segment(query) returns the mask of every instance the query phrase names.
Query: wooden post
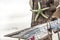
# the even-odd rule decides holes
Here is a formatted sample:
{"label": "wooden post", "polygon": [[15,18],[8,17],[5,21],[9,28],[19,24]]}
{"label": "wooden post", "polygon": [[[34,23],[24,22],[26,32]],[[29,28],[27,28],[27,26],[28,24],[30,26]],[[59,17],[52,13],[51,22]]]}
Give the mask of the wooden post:
{"label": "wooden post", "polygon": [[[49,40],[52,40],[52,31],[50,23],[48,23],[49,22],[51,21],[48,21],[47,24],[48,36]],[[49,27],[50,27],[50,28],[49,29]]]}
{"label": "wooden post", "polygon": [[60,40],[60,36],[58,31],[58,39]]}
{"label": "wooden post", "polygon": [[[32,18],[31,27],[33,27],[37,25],[39,23],[34,21],[36,14],[36,12],[33,12],[32,14]],[[38,9],[38,0],[32,0],[33,4],[33,5],[32,9],[36,9],[34,10]]]}
{"label": "wooden post", "polygon": [[20,38],[17,39],[20,40]]}

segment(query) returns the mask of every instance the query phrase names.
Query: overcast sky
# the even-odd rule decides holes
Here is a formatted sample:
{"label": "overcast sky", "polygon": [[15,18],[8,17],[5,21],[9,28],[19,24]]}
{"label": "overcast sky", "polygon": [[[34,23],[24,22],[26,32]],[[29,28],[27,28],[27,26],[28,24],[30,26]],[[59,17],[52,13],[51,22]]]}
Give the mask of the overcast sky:
{"label": "overcast sky", "polygon": [[8,29],[9,28],[14,27],[18,27],[23,28],[24,27],[25,28],[30,27],[31,21],[31,17],[32,13],[31,13],[29,4],[29,0],[0,0],[0,30]]}

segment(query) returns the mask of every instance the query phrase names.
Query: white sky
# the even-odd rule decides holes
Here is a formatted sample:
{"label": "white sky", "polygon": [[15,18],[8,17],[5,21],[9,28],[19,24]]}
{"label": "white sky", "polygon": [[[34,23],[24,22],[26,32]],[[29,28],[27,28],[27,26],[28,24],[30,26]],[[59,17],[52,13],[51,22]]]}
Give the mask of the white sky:
{"label": "white sky", "polygon": [[31,19],[31,17],[32,13],[30,11],[29,0],[0,0],[0,30],[2,30],[12,27],[20,27],[20,28],[24,27],[25,28],[30,27]]}

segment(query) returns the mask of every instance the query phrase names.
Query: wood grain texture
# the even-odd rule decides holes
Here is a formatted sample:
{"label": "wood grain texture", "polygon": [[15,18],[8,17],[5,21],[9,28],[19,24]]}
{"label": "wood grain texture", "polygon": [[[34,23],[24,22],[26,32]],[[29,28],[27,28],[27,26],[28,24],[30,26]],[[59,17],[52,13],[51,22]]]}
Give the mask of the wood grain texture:
{"label": "wood grain texture", "polygon": [[[38,21],[34,21],[35,19],[35,17],[37,13],[36,12],[32,12],[32,18],[31,23],[31,27],[33,27],[37,25],[45,23],[50,20],[51,20],[50,17],[51,18],[53,14],[56,10],[56,6],[58,5],[58,1],[54,0],[54,4],[51,3],[49,7],[50,7],[50,9],[43,12],[45,15],[49,17],[48,19],[46,19],[40,15],[37,20]],[[46,8],[47,6],[47,4],[45,4],[49,1],[45,0],[41,0],[40,2],[41,4],[41,8]],[[33,5],[32,9],[38,9],[38,0],[31,0],[33,1]]]}
{"label": "wood grain texture", "polygon": [[54,18],[55,16],[56,18],[60,18],[60,6],[56,11],[57,12],[53,12],[55,13],[51,16]]}
{"label": "wood grain texture", "polygon": [[[34,21],[35,17],[37,13],[35,12],[32,13],[31,27],[33,27],[40,24],[46,23],[47,21],[51,21],[51,18],[55,11],[56,11],[56,7],[59,3],[58,0],[53,0],[53,2],[50,2],[50,1],[52,1],[52,0],[49,1],[49,0],[40,0],[40,3],[41,3],[41,8],[46,8],[46,7],[50,7],[50,9],[43,12],[46,16],[50,17],[48,19],[45,19],[44,17],[41,16],[38,17],[37,21]],[[33,0],[33,7],[32,7],[33,9],[38,9],[38,0]],[[52,35],[48,35],[40,40],[52,40]],[[50,31],[52,33],[52,31]],[[50,3],[49,3],[50,2]],[[49,36],[49,37],[48,37]]]}

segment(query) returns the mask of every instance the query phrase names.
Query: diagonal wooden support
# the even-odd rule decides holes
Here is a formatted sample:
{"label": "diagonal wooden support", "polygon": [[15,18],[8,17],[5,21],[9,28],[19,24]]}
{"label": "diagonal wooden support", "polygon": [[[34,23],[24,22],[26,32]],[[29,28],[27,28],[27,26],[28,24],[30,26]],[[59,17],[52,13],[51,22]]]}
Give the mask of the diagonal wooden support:
{"label": "diagonal wooden support", "polygon": [[[48,22],[51,22],[49,21],[47,21],[47,28],[48,33],[49,37],[48,35],[49,40],[52,40],[52,31],[50,23],[48,25]],[[49,28],[50,25],[50,30]]]}

